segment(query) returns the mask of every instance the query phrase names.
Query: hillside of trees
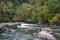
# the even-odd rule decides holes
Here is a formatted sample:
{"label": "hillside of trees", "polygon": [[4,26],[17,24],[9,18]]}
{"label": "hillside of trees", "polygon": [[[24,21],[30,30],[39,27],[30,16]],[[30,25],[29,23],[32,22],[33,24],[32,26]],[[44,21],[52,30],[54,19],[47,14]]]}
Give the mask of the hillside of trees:
{"label": "hillside of trees", "polygon": [[33,23],[44,24],[48,23],[46,24],[60,24],[60,0],[0,0],[0,23],[5,22],[26,22]]}

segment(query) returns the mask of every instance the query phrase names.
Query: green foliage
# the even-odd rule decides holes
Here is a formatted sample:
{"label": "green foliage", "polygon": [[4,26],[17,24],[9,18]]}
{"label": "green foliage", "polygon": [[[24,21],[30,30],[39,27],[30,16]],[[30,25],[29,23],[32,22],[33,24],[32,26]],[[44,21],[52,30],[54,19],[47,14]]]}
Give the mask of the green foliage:
{"label": "green foliage", "polygon": [[7,2],[7,5],[11,8],[15,5],[11,2]]}
{"label": "green foliage", "polygon": [[0,5],[1,5],[0,8],[0,23],[1,21],[4,22],[15,21],[19,21],[32,22],[32,23],[35,22],[39,24],[44,23],[48,23],[48,21],[51,25],[52,24],[58,21],[59,23],[60,21],[60,17],[59,19],[60,16],[57,15],[58,13],[60,15],[60,1],[58,0],[52,0],[54,1],[50,0],[22,0],[18,1],[20,0],[13,0],[15,1],[11,0],[7,1],[9,0],[1,0]]}
{"label": "green foliage", "polygon": [[3,22],[8,22],[9,21],[9,17],[6,12],[3,12],[2,15],[2,19],[1,17],[2,21]]}

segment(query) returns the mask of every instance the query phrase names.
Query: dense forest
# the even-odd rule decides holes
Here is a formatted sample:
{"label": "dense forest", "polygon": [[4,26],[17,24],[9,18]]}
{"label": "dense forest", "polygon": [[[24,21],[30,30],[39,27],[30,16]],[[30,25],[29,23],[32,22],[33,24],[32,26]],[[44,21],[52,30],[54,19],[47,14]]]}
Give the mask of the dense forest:
{"label": "dense forest", "polygon": [[46,24],[60,24],[60,0],[0,0],[0,23],[5,22],[26,22],[33,23],[44,24],[48,23]]}

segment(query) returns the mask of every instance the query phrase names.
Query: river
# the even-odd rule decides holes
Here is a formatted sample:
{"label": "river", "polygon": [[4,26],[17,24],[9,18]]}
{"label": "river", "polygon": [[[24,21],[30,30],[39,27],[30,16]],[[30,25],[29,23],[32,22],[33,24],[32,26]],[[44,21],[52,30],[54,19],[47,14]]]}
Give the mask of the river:
{"label": "river", "polygon": [[[35,37],[34,37],[33,33],[38,33],[39,30],[35,29],[26,29],[18,28],[17,27],[16,32],[8,32],[0,33],[0,40],[46,40],[41,38]],[[60,31],[54,31],[54,35],[55,33],[54,37],[55,36],[57,40],[60,40]],[[54,30],[55,30],[55,29],[54,28]]]}

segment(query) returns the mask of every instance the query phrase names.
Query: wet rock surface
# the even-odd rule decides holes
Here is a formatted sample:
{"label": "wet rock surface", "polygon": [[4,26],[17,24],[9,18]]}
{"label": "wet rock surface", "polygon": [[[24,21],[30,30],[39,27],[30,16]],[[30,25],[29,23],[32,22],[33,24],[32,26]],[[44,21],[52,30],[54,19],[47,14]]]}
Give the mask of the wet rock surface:
{"label": "wet rock surface", "polygon": [[17,27],[13,25],[12,26],[6,25],[2,26],[4,27],[0,27],[0,33],[7,32],[15,32],[15,31]]}
{"label": "wet rock surface", "polygon": [[4,32],[4,31],[3,27],[0,27],[0,33]]}

